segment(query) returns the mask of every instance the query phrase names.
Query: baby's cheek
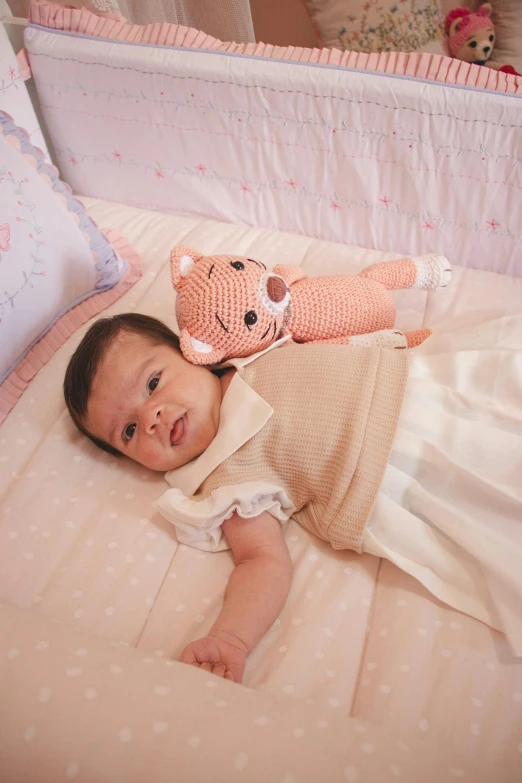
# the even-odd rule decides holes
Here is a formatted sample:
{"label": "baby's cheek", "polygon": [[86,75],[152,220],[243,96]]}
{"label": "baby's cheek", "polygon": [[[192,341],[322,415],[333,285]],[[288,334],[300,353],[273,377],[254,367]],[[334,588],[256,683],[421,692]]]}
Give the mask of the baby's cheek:
{"label": "baby's cheek", "polygon": [[152,470],[161,471],[168,470],[169,468],[165,466],[165,454],[159,451],[153,447],[153,444],[140,444],[139,453],[135,458],[139,463]]}

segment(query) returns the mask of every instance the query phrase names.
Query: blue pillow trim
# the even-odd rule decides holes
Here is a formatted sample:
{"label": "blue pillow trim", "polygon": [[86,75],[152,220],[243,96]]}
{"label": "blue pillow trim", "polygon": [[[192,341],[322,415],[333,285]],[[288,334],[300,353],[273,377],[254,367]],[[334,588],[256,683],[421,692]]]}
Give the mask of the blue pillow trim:
{"label": "blue pillow trim", "polygon": [[[117,255],[107,239],[88,215],[83,204],[74,197],[69,186],[59,178],[56,168],[46,163],[43,152],[32,144],[26,131],[15,123],[13,119],[7,112],[0,110],[0,124],[4,135],[11,135],[19,140],[22,154],[29,154],[36,160],[38,173],[47,175],[51,182],[52,190],[66,199],[67,210],[78,215],[78,228],[90,237],[90,251],[96,254],[97,260],[95,264],[97,275],[95,288],[83,295],[82,300],[93,294],[109,290],[120,280],[127,270],[127,263]],[[70,305],[67,309],[75,306],[76,302]]]}

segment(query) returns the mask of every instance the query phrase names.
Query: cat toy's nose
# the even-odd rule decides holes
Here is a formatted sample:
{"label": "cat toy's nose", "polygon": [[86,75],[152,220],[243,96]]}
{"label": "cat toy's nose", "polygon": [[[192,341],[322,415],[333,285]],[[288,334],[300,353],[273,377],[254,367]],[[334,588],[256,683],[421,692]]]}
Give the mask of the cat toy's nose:
{"label": "cat toy's nose", "polygon": [[287,286],[284,280],[280,277],[276,275],[270,275],[266,283],[266,288],[269,299],[273,302],[276,303],[282,302],[287,293]]}

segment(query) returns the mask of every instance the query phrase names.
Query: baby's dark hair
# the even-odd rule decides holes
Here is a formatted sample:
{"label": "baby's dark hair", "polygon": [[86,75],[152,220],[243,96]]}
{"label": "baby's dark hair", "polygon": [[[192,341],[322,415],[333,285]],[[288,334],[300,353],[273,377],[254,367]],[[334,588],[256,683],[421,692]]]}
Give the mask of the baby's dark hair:
{"label": "baby's dark hair", "polygon": [[134,313],[125,313],[96,321],[89,329],[74,352],[69,362],[64,379],[63,390],[66,404],[70,414],[78,429],[99,447],[115,456],[119,456],[120,452],[108,443],[92,435],[85,426],[89,399],[94,378],[107,350],[121,332],[136,334],[148,339],[153,345],[167,345],[180,351],[179,337],[162,322],[146,315]]}

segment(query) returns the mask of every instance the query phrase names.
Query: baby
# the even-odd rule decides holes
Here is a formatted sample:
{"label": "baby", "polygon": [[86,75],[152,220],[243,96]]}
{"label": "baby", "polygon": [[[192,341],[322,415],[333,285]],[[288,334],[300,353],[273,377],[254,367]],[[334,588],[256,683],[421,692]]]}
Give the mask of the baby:
{"label": "baby", "polygon": [[516,655],[522,655],[522,488],[522,313],[485,315],[481,313],[455,319],[411,352],[375,347],[278,343],[260,354],[233,362],[231,368],[215,371],[188,363],[181,354],[177,336],[163,323],[144,315],[123,314],[95,322],[70,359],[63,387],[68,410],[79,429],[101,448],[164,473],[170,486],[156,506],[175,525],[178,541],[209,551],[230,548],[236,565],[227,585],[223,609],[207,636],[186,646],[180,660],[240,683],[247,656],[280,614],[289,590],[293,569],[280,524],[292,516],[306,529],[339,548],[349,548],[387,558],[423,583],[437,598],[505,633]]}

